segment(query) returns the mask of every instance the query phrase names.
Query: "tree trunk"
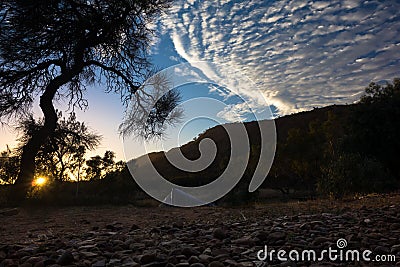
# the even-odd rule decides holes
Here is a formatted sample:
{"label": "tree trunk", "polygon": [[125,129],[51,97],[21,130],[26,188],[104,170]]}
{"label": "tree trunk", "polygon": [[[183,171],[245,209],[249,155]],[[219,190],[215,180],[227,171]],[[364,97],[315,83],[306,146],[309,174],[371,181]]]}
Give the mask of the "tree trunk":
{"label": "tree trunk", "polygon": [[23,148],[20,165],[20,169],[15,185],[16,192],[14,195],[17,201],[21,201],[25,198],[34,178],[36,165],[35,158],[41,146],[45,143],[47,138],[55,131],[58,117],[52,101],[58,89],[69,81],[71,77],[70,75],[62,74],[55,78],[49,83],[40,99],[40,106],[44,116],[44,124],[39,131],[35,132],[27,143]]}
{"label": "tree trunk", "polygon": [[76,193],[76,197],[77,199],[79,194],[79,190],[80,174],[81,167],[81,163],[79,160],[78,167],[78,173],[77,178]]}

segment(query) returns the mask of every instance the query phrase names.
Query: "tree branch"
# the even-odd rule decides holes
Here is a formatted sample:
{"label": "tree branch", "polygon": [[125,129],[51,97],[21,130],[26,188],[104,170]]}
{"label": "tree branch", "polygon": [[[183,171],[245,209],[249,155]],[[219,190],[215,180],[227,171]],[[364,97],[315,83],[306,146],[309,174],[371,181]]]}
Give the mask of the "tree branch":
{"label": "tree branch", "polygon": [[52,65],[56,65],[57,66],[62,67],[62,61],[58,59],[56,60],[49,60],[38,64],[34,67],[28,70],[20,70],[20,71],[12,69],[5,71],[0,71],[0,79],[6,78],[13,80],[15,79],[12,78],[17,78],[16,80],[20,80],[20,79],[25,77],[38,71],[41,71],[47,69]]}
{"label": "tree branch", "polygon": [[140,87],[140,86],[135,85],[126,75],[119,70],[115,68],[108,66],[105,65],[95,60],[90,60],[86,62],[86,64],[87,66],[92,65],[94,65],[103,69],[103,70],[111,72],[115,74],[119,77],[123,79],[125,83],[129,85],[133,91],[134,94]]}

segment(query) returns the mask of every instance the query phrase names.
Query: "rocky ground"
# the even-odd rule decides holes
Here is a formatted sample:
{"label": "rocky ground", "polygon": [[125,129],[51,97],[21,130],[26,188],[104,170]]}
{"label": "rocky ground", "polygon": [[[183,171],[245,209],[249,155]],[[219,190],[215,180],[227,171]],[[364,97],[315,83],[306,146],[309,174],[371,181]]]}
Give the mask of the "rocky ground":
{"label": "rocky ground", "polygon": [[[187,209],[165,208],[137,208],[132,206],[116,207],[32,208],[4,209],[0,211],[0,266],[126,266],[189,266],[193,267],[254,266],[400,266],[400,195],[375,196],[346,202],[313,201],[297,203],[261,204],[254,207],[232,208],[212,207]],[[347,243],[343,249],[371,250],[371,259],[378,255],[396,255],[395,261],[382,263],[362,261],[358,262],[330,261],[328,257],[323,261],[308,261],[286,262],[279,261],[276,256],[264,261],[257,260],[257,252],[267,245],[269,251],[283,249],[288,252],[294,249],[300,251],[314,249],[319,252],[330,247],[337,249],[337,240],[344,238]]]}

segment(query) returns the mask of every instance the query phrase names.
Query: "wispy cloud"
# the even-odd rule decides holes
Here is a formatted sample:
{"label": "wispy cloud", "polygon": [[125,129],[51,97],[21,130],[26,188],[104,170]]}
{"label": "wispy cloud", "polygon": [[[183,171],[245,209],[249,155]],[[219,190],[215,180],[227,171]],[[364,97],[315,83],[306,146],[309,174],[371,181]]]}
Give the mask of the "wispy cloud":
{"label": "wispy cloud", "polygon": [[[224,1],[181,0],[176,2],[172,12],[163,22],[165,32],[170,35],[177,53],[185,60],[194,64],[201,59],[224,65],[218,74],[215,70],[204,69],[204,75],[223,75],[233,69],[240,71],[256,83],[269,103],[277,107],[280,114],[286,114],[329,104],[340,103],[351,103],[358,98],[364,87],[372,80],[389,80],[400,75],[400,3],[393,1],[372,1],[350,0],[333,2],[329,1],[277,1],[270,3],[262,0]],[[240,92],[250,97],[254,94],[255,87],[242,84],[231,84],[231,86],[240,86]],[[234,111],[241,116],[238,106],[227,109],[227,118]],[[256,108],[260,101],[254,100],[252,109]]]}

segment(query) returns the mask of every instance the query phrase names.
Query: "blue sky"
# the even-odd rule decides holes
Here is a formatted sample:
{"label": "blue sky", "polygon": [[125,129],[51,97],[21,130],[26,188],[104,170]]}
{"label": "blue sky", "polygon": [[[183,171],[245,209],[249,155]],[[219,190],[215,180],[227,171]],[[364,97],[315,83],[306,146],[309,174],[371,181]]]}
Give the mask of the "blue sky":
{"label": "blue sky", "polygon": [[[187,63],[195,67],[212,81],[226,81],[229,88],[235,87],[239,96],[243,96],[253,112],[261,111],[269,104],[276,115],[284,115],[327,105],[352,103],[358,99],[369,82],[391,80],[400,75],[400,1],[365,1],[357,0],[335,1],[281,1],[249,0],[243,1],[221,0],[216,1],[194,0],[185,1],[179,0],[174,2],[172,10],[160,20],[157,27],[159,37],[154,42],[151,54],[152,60],[160,69],[181,63]],[[89,109],[85,112],[78,112],[78,119],[85,121],[94,130],[103,135],[102,145],[95,153],[102,153],[107,149],[114,150],[119,158],[124,158],[122,142],[117,130],[123,116],[124,110],[118,96],[104,93],[104,88],[98,87],[88,91]],[[228,90],[217,90],[211,86],[193,84],[182,89],[184,102],[199,97],[213,98],[225,104],[214,110],[200,102],[185,106],[186,114],[194,114],[201,117],[202,112],[209,118],[219,118],[218,123],[241,119],[248,120],[252,118],[250,113],[243,109],[242,102]],[[162,141],[167,148],[190,140],[199,133],[217,123],[214,119],[200,118],[171,131],[167,141]],[[0,149],[5,149],[6,144],[14,145],[15,135],[9,128],[2,128],[0,132]],[[232,70],[249,78],[253,83],[232,83]],[[266,101],[265,106],[259,97],[260,91]],[[197,64],[198,61],[207,61],[211,64]],[[132,156],[138,156],[141,152],[131,152]],[[207,111],[213,111],[213,115],[207,115]],[[180,136],[177,135],[183,126]]]}

